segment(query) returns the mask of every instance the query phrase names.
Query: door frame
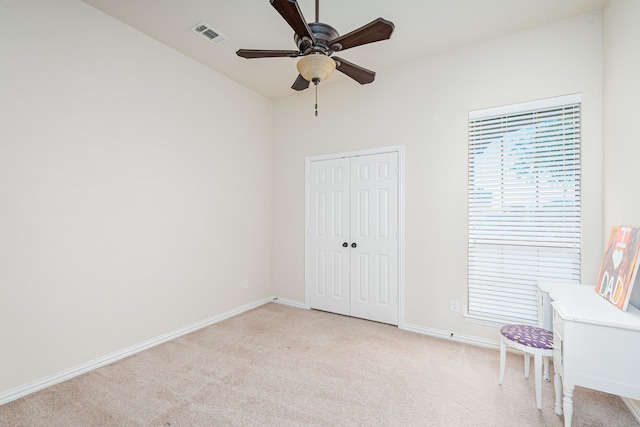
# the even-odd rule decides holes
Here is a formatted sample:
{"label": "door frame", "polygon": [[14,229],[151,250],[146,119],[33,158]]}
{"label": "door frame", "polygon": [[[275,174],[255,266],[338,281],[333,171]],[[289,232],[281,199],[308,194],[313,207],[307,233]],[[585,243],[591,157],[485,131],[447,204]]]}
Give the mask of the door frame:
{"label": "door frame", "polygon": [[318,161],[385,153],[397,153],[398,157],[398,326],[399,330],[404,328],[404,321],[405,255],[404,245],[405,237],[404,175],[404,157],[405,149],[404,145],[395,145],[320,155],[305,157],[305,247],[305,308],[310,309],[310,302],[309,289],[310,285],[309,274],[310,270],[309,265],[309,238],[311,230],[310,221],[310,172],[311,162]]}

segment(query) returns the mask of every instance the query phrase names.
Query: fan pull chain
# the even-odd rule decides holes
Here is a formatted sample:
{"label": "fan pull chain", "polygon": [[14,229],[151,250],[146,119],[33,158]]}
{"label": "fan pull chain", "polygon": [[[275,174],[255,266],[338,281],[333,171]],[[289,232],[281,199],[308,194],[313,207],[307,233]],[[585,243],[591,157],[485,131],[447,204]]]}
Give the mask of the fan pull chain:
{"label": "fan pull chain", "polygon": [[314,83],[315,89],[315,115],[317,118],[318,114],[318,104],[317,100],[318,86],[319,82],[320,84],[320,79],[316,77],[317,78],[313,78],[312,81]]}

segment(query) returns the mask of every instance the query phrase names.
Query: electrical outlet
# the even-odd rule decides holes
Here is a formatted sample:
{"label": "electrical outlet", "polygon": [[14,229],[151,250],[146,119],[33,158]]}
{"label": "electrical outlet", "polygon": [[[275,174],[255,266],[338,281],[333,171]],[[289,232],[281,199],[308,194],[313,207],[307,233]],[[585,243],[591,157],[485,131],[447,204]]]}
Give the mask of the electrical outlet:
{"label": "electrical outlet", "polygon": [[459,300],[455,299],[451,299],[450,302],[450,310],[453,312],[459,312]]}
{"label": "electrical outlet", "polygon": [[244,289],[248,289],[249,285],[249,283],[248,279],[245,279],[243,282],[243,287]]}

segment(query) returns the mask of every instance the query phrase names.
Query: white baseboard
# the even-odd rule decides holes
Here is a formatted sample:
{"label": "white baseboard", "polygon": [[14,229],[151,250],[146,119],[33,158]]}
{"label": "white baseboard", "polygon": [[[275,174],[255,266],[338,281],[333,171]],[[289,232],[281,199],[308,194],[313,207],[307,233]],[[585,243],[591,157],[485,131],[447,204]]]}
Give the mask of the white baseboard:
{"label": "white baseboard", "polygon": [[500,345],[498,340],[488,340],[472,336],[457,334],[450,332],[411,324],[407,323],[403,323],[401,329],[412,332],[418,333],[424,335],[445,339],[452,341],[494,349],[499,349]]}
{"label": "white baseboard", "polygon": [[640,424],[640,401],[628,398],[622,397],[621,399],[630,411],[638,423]]}
{"label": "white baseboard", "polygon": [[231,310],[221,314],[190,325],[110,354],[52,375],[37,380],[28,384],[14,388],[0,394],[0,405],[8,403],[12,401],[93,370],[117,361],[153,347],[179,337],[227,319],[265,304],[271,302],[274,298],[268,297]]}
{"label": "white baseboard", "polygon": [[294,307],[298,308],[307,309],[304,302],[297,301],[284,298],[274,297],[273,298],[273,302],[274,302]]}

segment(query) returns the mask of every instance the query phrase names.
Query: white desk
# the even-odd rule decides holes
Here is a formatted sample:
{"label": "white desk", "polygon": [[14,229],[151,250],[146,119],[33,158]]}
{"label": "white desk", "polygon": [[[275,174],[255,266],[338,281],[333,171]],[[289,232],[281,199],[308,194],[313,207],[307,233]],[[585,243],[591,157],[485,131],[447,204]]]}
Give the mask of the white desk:
{"label": "white desk", "polygon": [[634,399],[640,399],[640,316],[640,311],[631,305],[625,313],[597,294],[592,286],[551,283],[540,283],[539,287],[541,292],[540,317],[541,325],[547,327],[549,317],[553,318],[554,348],[554,377],[556,397],[555,413],[561,415],[564,409],[564,427],[570,427],[573,411],[573,392],[576,385]]}

